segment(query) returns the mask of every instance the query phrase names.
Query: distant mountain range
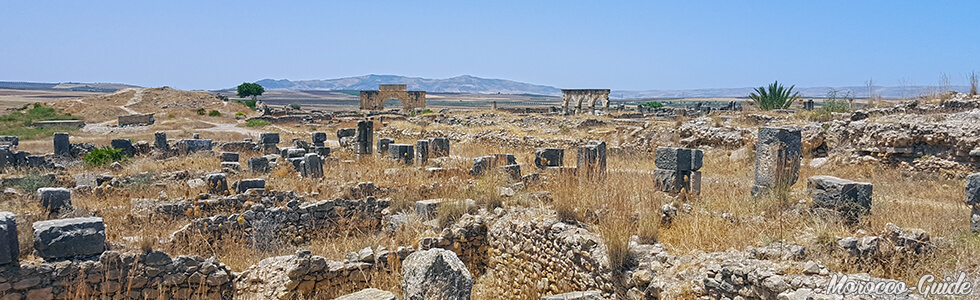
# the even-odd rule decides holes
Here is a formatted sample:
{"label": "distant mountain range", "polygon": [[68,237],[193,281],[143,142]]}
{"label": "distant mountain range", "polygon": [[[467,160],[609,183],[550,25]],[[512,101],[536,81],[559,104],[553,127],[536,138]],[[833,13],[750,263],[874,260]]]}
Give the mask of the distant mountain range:
{"label": "distant mountain range", "polygon": [[57,83],[16,82],[12,82],[0,81],[0,88],[7,89],[32,90],[58,90],[79,91],[102,92],[113,92],[121,89],[130,88],[138,88],[139,86],[125,84],[111,83],[77,83],[73,82]]}
{"label": "distant mountain range", "polygon": [[[409,90],[422,90],[432,93],[505,94],[529,94],[549,96],[561,96],[560,88],[501,79],[488,79],[466,75],[443,79],[431,79],[390,75],[366,75],[362,76],[320,80],[302,80],[298,81],[266,79],[255,82],[268,89],[297,90],[376,90],[379,84],[406,84]],[[609,97],[619,99],[652,98],[684,98],[747,97],[753,90],[752,86],[741,88],[719,88],[680,90],[612,90]],[[837,90],[839,98],[849,95],[859,98],[867,98],[869,93],[867,86],[849,86],[847,87],[805,87],[796,89],[805,97],[826,97],[831,90]],[[882,97],[891,98],[901,98],[932,94],[941,89],[934,86],[912,86],[892,87],[874,86],[874,93]],[[969,86],[950,86],[951,91],[968,92]]]}

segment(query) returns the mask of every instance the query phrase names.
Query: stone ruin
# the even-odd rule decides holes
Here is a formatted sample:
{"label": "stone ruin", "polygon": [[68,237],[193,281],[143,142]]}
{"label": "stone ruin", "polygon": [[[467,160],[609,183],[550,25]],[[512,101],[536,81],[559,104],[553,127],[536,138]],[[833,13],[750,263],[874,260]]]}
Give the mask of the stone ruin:
{"label": "stone ruin", "polygon": [[[609,98],[610,89],[562,89],[562,109],[567,113],[571,113],[573,109],[576,113],[584,111],[582,105],[584,101],[587,105],[586,110],[590,113],[596,109],[596,103],[600,102],[601,108],[608,109],[610,105]],[[574,105],[574,107],[570,107],[570,105]]]}
{"label": "stone ruin", "polygon": [[605,177],[607,156],[606,155],[606,143],[603,141],[599,141],[593,140],[584,145],[578,147],[576,171],[578,175],[586,178],[601,179]]}
{"label": "stone ruin", "polygon": [[655,186],[662,191],[672,195],[677,195],[683,193],[690,195],[699,195],[701,184],[701,172],[699,171],[703,164],[703,151],[699,149],[694,149],[670,147],[658,147],[656,153],[655,164],[657,168],[654,173]]}
{"label": "stone ruin", "polygon": [[360,110],[373,110],[371,111],[383,110],[385,102],[389,99],[397,99],[402,103],[401,111],[409,111],[417,109],[424,109],[426,105],[425,101],[426,91],[408,91],[406,84],[381,84],[378,91],[360,91]]}
{"label": "stone ruin", "polygon": [[821,210],[827,210],[833,212],[848,223],[855,223],[862,216],[869,215],[871,210],[873,187],[871,183],[863,182],[857,182],[830,176],[811,176],[807,181],[808,192],[812,195],[814,209]]}
{"label": "stone ruin", "polygon": [[756,147],[755,174],[755,182],[750,193],[754,196],[759,196],[773,191],[786,189],[797,181],[802,157],[801,144],[801,133],[799,129],[787,127],[761,127],[758,132],[758,141]]}
{"label": "stone ruin", "polygon": [[966,177],[965,196],[965,203],[971,208],[970,229],[973,232],[980,232],[980,173],[974,173]]}
{"label": "stone ruin", "polygon": [[118,116],[118,124],[120,127],[129,126],[147,126],[155,123],[153,112],[148,114],[142,114],[122,115]]}

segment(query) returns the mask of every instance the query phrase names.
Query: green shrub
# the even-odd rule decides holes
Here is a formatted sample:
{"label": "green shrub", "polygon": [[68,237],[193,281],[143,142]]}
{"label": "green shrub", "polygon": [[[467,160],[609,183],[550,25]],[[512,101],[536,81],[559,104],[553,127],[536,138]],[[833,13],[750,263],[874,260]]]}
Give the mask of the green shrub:
{"label": "green shrub", "polygon": [[175,115],[173,114],[168,114],[167,117],[170,118],[175,118]]}
{"label": "green shrub", "polygon": [[103,166],[111,164],[113,162],[121,161],[125,159],[125,155],[122,153],[122,149],[118,149],[107,146],[106,147],[98,148],[94,149],[83,157],[83,159],[88,165],[93,166]]}
{"label": "green shrub", "polygon": [[301,106],[299,104],[293,103],[294,104],[290,104],[289,107],[293,109],[297,110],[301,109]]}
{"label": "green shrub", "polygon": [[253,99],[254,100],[238,100],[235,102],[242,104],[246,106],[252,110],[256,110],[256,108],[257,100]]}
{"label": "green shrub", "polygon": [[257,119],[251,119],[247,121],[246,122],[246,126],[249,127],[260,127],[270,125],[271,123],[265,120]]}
{"label": "green shrub", "polygon": [[794,101],[802,97],[799,92],[793,93],[794,85],[785,90],[784,86],[775,81],[767,87],[769,88],[763,87],[754,88],[755,92],[751,93],[749,96],[758,107],[763,110],[786,109],[790,107]]}
{"label": "green shrub", "polygon": [[206,114],[208,112],[203,108],[201,108],[197,110],[197,114],[202,116]]}
{"label": "green shrub", "polygon": [[212,110],[208,112],[208,115],[211,116],[221,116],[221,113],[218,111],[216,110]]}
{"label": "green shrub", "polygon": [[838,96],[839,91],[832,89],[828,92],[827,99],[822,104],[819,111],[825,113],[845,113],[850,111],[850,103],[855,99],[851,95],[849,90],[842,98]]}
{"label": "green shrub", "polygon": [[33,193],[39,188],[53,186],[50,178],[41,174],[35,173],[30,173],[25,176],[17,183],[17,187],[24,192]]}
{"label": "green shrub", "polygon": [[242,112],[236,112],[235,115],[237,117],[241,116],[245,116],[246,115]]}
{"label": "green shrub", "polygon": [[650,101],[642,104],[642,106],[644,106],[654,108],[659,108],[665,106],[660,102],[654,101]]}

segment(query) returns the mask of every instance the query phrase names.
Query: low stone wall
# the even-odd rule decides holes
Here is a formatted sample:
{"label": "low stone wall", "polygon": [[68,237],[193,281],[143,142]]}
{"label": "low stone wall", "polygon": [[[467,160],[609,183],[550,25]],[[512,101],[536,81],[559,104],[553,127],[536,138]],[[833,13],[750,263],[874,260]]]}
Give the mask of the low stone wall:
{"label": "low stone wall", "polygon": [[301,205],[296,201],[290,201],[286,207],[276,207],[267,209],[264,205],[256,205],[240,214],[222,215],[196,219],[170,236],[172,242],[184,244],[195,242],[211,243],[227,239],[251,240],[256,248],[272,250],[284,243],[300,244],[318,234],[323,235],[326,228],[339,228],[380,229],[382,213],[389,205],[390,199],[377,200],[373,197],[359,200],[336,199]]}
{"label": "low stone wall", "polygon": [[150,113],[151,114],[142,114],[122,115],[118,116],[118,125],[122,127],[123,126],[130,126],[151,125],[155,123],[154,114]]}
{"label": "low stone wall", "polygon": [[3,299],[62,299],[97,298],[114,299],[121,298],[144,299],[154,299],[165,295],[167,298],[182,299],[200,298],[205,299],[232,299],[234,294],[233,275],[229,269],[215,259],[183,256],[172,258],[165,253],[157,251],[139,254],[108,251],[103,253],[97,260],[72,260],[55,262],[25,263],[0,267],[0,293]]}

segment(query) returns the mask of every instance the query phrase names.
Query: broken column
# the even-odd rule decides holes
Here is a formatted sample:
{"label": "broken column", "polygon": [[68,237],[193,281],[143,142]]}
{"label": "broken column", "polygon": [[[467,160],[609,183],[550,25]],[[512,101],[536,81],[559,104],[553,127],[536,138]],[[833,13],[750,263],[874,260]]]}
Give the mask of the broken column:
{"label": "broken column", "polygon": [[355,154],[372,154],[373,138],[373,121],[366,120],[362,120],[357,123],[355,146]]}
{"label": "broken column", "polygon": [[966,177],[965,196],[966,200],[965,201],[967,205],[971,207],[971,217],[970,228],[972,232],[980,232],[980,173],[974,173]]}
{"label": "broken column", "polygon": [[15,219],[15,215],[10,212],[0,212],[0,265],[12,263],[18,261],[19,254],[20,250]]}
{"label": "broken column", "polygon": [[560,167],[563,165],[564,153],[564,149],[560,148],[538,148],[535,152],[535,157],[534,162],[536,167],[540,169],[545,169],[549,167]]}
{"label": "broken column", "polygon": [[418,162],[423,165],[427,163],[430,153],[430,140],[418,140],[416,144],[416,150]]}
{"label": "broken column", "polygon": [[205,181],[207,185],[209,194],[222,195],[228,190],[227,177],[225,173],[213,173],[205,175]]}
{"label": "broken column", "polygon": [[[473,167],[471,171],[471,175],[475,176],[479,176],[492,168],[500,168],[506,171],[513,170],[512,165],[517,165],[516,158],[513,154],[499,153],[486,156],[474,158]],[[519,165],[517,167],[519,170]]]}
{"label": "broken column", "polygon": [[47,187],[37,188],[37,194],[41,201],[41,205],[51,212],[57,212],[64,208],[71,208],[71,194],[70,190],[66,188]]}
{"label": "broken column", "polygon": [[165,151],[169,151],[170,149],[167,139],[167,136],[166,132],[160,131],[154,133],[154,147],[158,150]]}
{"label": "broken column", "polygon": [[872,183],[862,182],[857,182],[830,176],[821,176],[809,177],[807,181],[808,192],[812,196],[813,208],[835,211],[844,220],[848,223],[854,223],[862,216],[870,214],[873,188]]}
{"label": "broken column", "polygon": [[127,139],[111,139],[111,148],[121,149],[123,154],[130,157],[134,155],[134,152],[131,140]]}
{"label": "broken column", "polygon": [[34,245],[38,255],[47,260],[55,260],[79,257],[92,257],[100,254],[106,250],[105,239],[105,227],[102,218],[92,217],[59,219],[43,221],[33,223]]}
{"label": "broken column", "polygon": [[259,143],[263,154],[271,154],[280,152],[277,145],[280,141],[279,133],[260,133]]}
{"label": "broken column", "polygon": [[70,148],[71,148],[69,140],[69,133],[60,132],[54,134],[53,142],[54,146],[54,154],[57,156],[70,156]]}
{"label": "broken column", "polygon": [[700,193],[701,177],[700,169],[702,165],[703,157],[703,151],[698,149],[681,148],[673,147],[658,147],[655,159],[655,164],[658,169],[654,170],[655,186],[662,191],[672,195],[680,194],[682,190],[689,194],[697,195]]}
{"label": "broken column", "polygon": [[383,155],[387,155],[388,151],[389,145],[394,143],[394,140],[391,138],[379,138],[377,142],[377,149],[378,153]]}
{"label": "broken column", "polygon": [[801,157],[801,133],[799,129],[788,127],[761,127],[758,133],[758,141],[756,146],[755,183],[751,190],[752,197],[759,196],[775,189],[786,189],[797,181],[799,172]]}
{"label": "broken column", "polygon": [[301,176],[306,177],[320,178],[323,177],[323,161],[320,156],[314,153],[307,153],[303,158]]}
{"label": "broken column", "polygon": [[434,158],[449,156],[450,150],[450,143],[447,137],[435,137],[430,139],[430,156]]}
{"label": "broken column", "polygon": [[606,154],[606,143],[602,141],[593,140],[582,146],[579,146],[577,150],[577,174],[589,178],[600,179],[604,177],[606,169],[606,163],[607,159]]}
{"label": "broken column", "polygon": [[404,164],[409,165],[413,165],[413,159],[415,155],[414,150],[414,146],[407,144],[389,144],[389,158],[392,159],[404,162]]}

